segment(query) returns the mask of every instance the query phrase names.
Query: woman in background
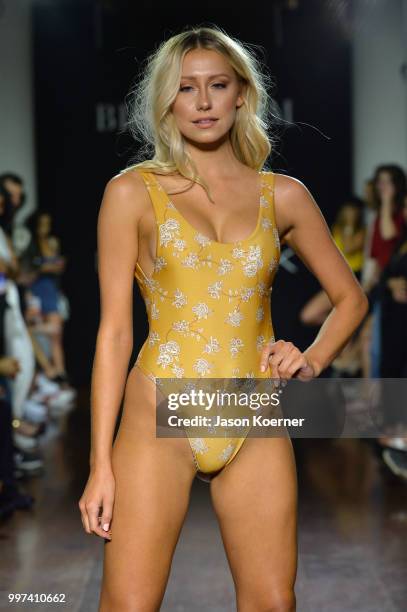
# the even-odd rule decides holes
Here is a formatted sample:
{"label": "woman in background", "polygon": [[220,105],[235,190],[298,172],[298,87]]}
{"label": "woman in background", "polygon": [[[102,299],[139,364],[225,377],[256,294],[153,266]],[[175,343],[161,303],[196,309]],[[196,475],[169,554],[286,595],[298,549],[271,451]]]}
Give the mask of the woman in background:
{"label": "woman in background", "polygon": [[31,265],[36,271],[36,279],[28,286],[27,299],[28,304],[32,302],[32,296],[38,300],[39,309],[43,322],[49,326],[53,333],[47,333],[50,340],[50,358],[54,371],[54,376],[50,379],[59,383],[68,383],[68,377],[66,371],[63,344],[63,325],[64,321],[59,309],[60,289],[60,277],[66,267],[66,258],[60,254],[60,244],[59,240],[52,231],[52,218],[49,212],[39,211],[32,216],[27,224],[31,231],[32,238],[28,247],[22,256],[23,261],[29,260]]}
{"label": "woman in background", "polygon": [[[363,264],[363,253],[365,237],[365,228],[363,218],[363,211],[364,205],[363,201],[355,196],[351,196],[340,208],[331,230],[334,241],[344,256],[351,269],[359,281],[360,281]],[[307,302],[300,312],[300,319],[303,324],[308,325],[321,325],[333,307],[325,291],[321,290]]]}
{"label": "woman in background", "polygon": [[[396,165],[381,165],[376,168],[373,178],[373,191],[377,213],[373,225],[371,242],[367,268],[362,285],[368,295],[379,281],[382,272],[389,261],[402,232],[404,223],[403,212],[403,201],[406,190],[407,182],[405,173],[402,168]],[[364,377],[380,378],[381,330],[381,303],[379,298],[370,300],[370,314],[362,327],[361,334],[362,368]]]}

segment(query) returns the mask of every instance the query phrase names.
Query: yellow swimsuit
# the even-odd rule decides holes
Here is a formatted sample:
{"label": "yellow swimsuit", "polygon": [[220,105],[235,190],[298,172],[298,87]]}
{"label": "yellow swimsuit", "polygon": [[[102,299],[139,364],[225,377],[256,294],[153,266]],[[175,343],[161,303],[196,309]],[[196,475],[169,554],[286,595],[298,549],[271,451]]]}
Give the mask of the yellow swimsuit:
{"label": "yellow swimsuit", "polygon": [[[154,382],[158,378],[269,378],[271,374],[268,367],[265,372],[260,372],[260,353],[265,344],[275,340],[272,325],[270,295],[280,256],[280,243],[275,219],[274,200],[274,172],[260,172],[262,184],[256,228],[248,238],[230,243],[219,242],[208,238],[190,225],[177,209],[153,173],[138,170],[146,184],[154,210],[158,232],[158,237],[153,274],[147,277],[137,262],[135,276],[146,306],[149,325],[149,333],[134,363]],[[202,438],[190,437],[189,441],[198,473],[215,473],[232,461],[246,438]]]}

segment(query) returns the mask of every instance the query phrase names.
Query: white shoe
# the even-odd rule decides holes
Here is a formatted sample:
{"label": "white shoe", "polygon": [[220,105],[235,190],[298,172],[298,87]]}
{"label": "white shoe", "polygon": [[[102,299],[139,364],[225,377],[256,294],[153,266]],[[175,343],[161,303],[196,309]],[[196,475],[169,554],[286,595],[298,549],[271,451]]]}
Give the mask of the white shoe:
{"label": "white shoe", "polygon": [[35,376],[35,381],[38,387],[38,390],[42,392],[47,395],[51,395],[58,392],[60,388],[59,384],[49,379],[46,375],[40,372]]}
{"label": "white shoe", "polygon": [[23,405],[23,413],[25,418],[29,421],[36,423],[41,423],[47,421],[48,411],[46,406],[32,399],[26,399]]}
{"label": "white shoe", "polygon": [[13,455],[16,470],[21,471],[28,474],[35,471],[44,468],[44,463],[41,454],[37,451],[29,451],[17,450]]}
{"label": "white shoe", "polygon": [[36,403],[42,404],[46,405],[50,397],[50,395],[41,391],[42,390],[37,390],[35,391],[34,391],[30,394],[28,399]]}
{"label": "white shoe", "polygon": [[38,442],[36,437],[26,436],[21,434],[16,431],[13,431],[13,440],[14,444],[19,450],[30,451],[38,448]]}
{"label": "white shoe", "polygon": [[59,406],[63,406],[72,403],[76,397],[76,391],[73,389],[61,389],[59,393],[49,399],[48,404],[50,407]]}
{"label": "white shoe", "polygon": [[50,405],[55,401],[60,402],[72,401],[76,398],[77,394],[76,389],[64,389],[58,388],[57,392],[50,394],[45,392],[41,390],[34,391],[30,396],[33,401]]}

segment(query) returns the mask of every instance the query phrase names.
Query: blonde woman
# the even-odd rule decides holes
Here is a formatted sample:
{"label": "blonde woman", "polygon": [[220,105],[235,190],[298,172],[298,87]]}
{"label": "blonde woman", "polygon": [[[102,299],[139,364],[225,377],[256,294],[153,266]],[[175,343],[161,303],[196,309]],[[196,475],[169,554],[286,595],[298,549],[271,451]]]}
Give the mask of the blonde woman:
{"label": "blonde woman", "polygon": [[[364,294],[336,247],[320,211],[308,189],[297,179],[262,169],[272,147],[267,135],[269,103],[265,77],[249,48],[220,29],[197,27],[172,36],[149,57],[144,76],[135,89],[132,125],[153,147],[153,155],[112,179],[106,187],[98,223],[99,265],[102,309],[92,377],[92,422],[90,475],[79,504],[84,530],[106,539],[100,612],[160,609],[175,548],[188,507],[192,480],[198,475],[210,482],[210,492],[236,588],[237,610],[295,610],[295,580],[297,564],[297,488],[294,456],[290,438],[156,438],[155,381],[161,377],[199,378],[214,377],[298,378],[305,381],[319,375],[345,344],[365,314],[367,306]],[[320,281],[335,306],[312,345],[302,353],[288,338],[275,341],[270,312],[270,289],[278,264],[280,238],[284,236]],[[127,375],[132,346],[132,294],[134,274],[145,299],[151,329],[134,366]],[[124,391],[123,413],[118,434],[112,446],[114,426]]]}

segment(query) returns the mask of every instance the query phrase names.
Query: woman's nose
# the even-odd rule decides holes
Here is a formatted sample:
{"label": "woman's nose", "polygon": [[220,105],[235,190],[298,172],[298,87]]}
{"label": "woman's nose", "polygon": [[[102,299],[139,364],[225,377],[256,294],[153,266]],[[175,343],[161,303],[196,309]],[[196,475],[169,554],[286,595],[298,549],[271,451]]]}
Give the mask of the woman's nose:
{"label": "woman's nose", "polygon": [[206,90],[199,92],[197,100],[197,104],[198,108],[209,108],[210,106],[210,100]]}

